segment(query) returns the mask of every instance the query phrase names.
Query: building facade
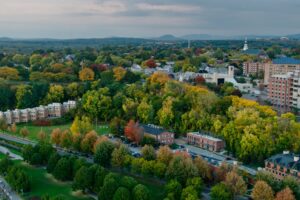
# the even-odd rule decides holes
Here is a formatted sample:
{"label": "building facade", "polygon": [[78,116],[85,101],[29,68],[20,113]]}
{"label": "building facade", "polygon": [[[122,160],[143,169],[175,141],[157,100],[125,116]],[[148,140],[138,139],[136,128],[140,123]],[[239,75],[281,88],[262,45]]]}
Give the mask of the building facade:
{"label": "building facade", "polygon": [[273,175],[275,179],[280,180],[284,179],[284,177],[288,176],[292,176],[300,180],[300,164],[299,155],[294,154],[289,152],[290,151],[284,151],[283,154],[278,154],[271,157],[265,160],[265,170],[273,174]]}
{"label": "building facade", "polygon": [[0,110],[0,119],[4,119],[5,120],[7,124],[26,122],[51,118],[56,118],[60,117],[65,113],[69,112],[72,109],[76,107],[76,101],[69,101],[67,102],[62,103],[64,104],[58,103],[53,103],[46,106],[41,106],[33,108],[21,109],[17,109],[12,111],[10,110],[5,111],[7,112],[1,112]]}
{"label": "building facade", "polygon": [[300,70],[300,60],[295,59],[291,58],[288,58],[284,57],[286,58],[281,58],[275,59],[271,62],[267,63],[264,64],[264,84],[266,85],[270,84],[269,83],[270,78],[274,75],[282,75],[286,74],[290,72],[293,72],[297,70]]}
{"label": "building facade", "polygon": [[283,74],[271,75],[273,76],[269,79],[268,90],[268,95],[269,99],[274,106],[284,111],[286,111],[290,110],[294,108],[300,109],[300,71],[297,70],[293,72],[288,72],[287,74]]}
{"label": "building facade", "polygon": [[198,132],[189,132],[191,133],[187,133],[187,140],[188,144],[194,145],[207,150],[217,152],[224,150],[225,146],[225,142],[222,140],[218,138],[213,137],[205,134],[202,134]]}
{"label": "building facade", "polygon": [[174,143],[174,133],[167,131],[160,127],[152,124],[146,124],[148,125],[142,124],[141,127],[142,127],[144,136],[146,136],[154,138],[158,143],[169,145]]}
{"label": "building facade", "polygon": [[263,73],[264,71],[264,63],[258,62],[246,62],[244,63],[243,64],[243,75],[247,76],[252,75],[258,75],[259,73]]}

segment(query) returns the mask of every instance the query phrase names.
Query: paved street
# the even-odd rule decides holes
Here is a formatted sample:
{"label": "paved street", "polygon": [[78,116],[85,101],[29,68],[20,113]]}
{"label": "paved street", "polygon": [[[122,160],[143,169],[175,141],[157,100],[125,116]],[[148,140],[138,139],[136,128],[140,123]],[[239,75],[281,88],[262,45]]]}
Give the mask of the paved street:
{"label": "paved street", "polygon": [[22,157],[18,155],[13,153],[8,149],[2,146],[0,146],[0,152],[4,154],[8,154],[11,159],[16,160],[22,160]]}

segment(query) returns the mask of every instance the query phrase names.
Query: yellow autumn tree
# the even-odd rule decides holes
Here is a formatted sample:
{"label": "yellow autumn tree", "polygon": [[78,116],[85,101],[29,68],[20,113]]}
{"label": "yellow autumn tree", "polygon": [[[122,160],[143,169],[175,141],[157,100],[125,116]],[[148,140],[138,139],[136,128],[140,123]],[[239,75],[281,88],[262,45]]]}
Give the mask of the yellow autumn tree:
{"label": "yellow autumn tree", "polygon": [[95,76],[95,74],[93,70],[89,68],[86,68],[82,69],[79,73],[79,79],[82,81],[93,81]]}
{"label": "yellow autumn tree", "polygon": [[116,67],[113,69],[114,77],[117,81],[121,81],[124,77],[127,71],[122,67]]}

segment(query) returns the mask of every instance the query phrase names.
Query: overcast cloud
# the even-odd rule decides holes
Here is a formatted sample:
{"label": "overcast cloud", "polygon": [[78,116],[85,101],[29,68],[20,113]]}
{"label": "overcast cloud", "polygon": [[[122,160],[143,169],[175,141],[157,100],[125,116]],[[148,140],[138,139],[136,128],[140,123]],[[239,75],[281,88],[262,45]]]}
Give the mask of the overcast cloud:
{"label": "overcast cloud", "polygon": [[234,35],[255,34],[283,35],[288,34],[300,33],[300,0],[0,0],[0,36],[16,37],[21,38],[78,38],[101,37],[119,36],[138,37],[148,37],[157,36],[165,34],[173,34],[177,36],[188,34]]}

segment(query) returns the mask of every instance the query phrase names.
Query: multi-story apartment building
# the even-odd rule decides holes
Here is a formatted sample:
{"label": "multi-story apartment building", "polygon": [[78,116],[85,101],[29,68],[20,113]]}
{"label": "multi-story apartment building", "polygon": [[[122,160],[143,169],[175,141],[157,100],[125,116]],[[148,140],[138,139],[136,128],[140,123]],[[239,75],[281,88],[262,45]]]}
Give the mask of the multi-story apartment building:
{"label": "multi-story apartment building", "polygon": [[223,150],[225,146],[225,142],[222,140],[218,138],[213,137],[209,135],[198,133],[200,132],[189,132],[191,133],[187,133],[187,140],[188,144],[194,145],[207,150],[212,151],[218,152]]}
{"label": "multi-story apartment building", "polygon": [[271,62],[267,63],[264,64],[264,84],[267,85],[269,84],[269,80],[273,75],[278,74],[286,74],[289,72],[293,72],[297,70],[300,70],[300,60],[295,59],[286,57],[282,58],[275,59]]}
{"label": "multi-story apartment building", "polygon": [[288,151],[284,151],[283,154],[278,154],[271,157],[265,160],[265,170],[273,174],[274,178],[281,180],[285,178],[283,177],[289,176],[293,176],[300,180],[300,164],[299,155],[296,155]]}
{"label": "multi-story apartment building", "polygon": [[61,117],[63,113],[62,104],[58,103],[51,103],[53,104],[49,104],[47,107],[48,111],[48,117],[53,118],[57,117]]}
{"label": "multi-story apartment building", "polygon": [[54,103],[50,104],[47,106],[41,106],[33,108],[29,108],[18,110],[18,109],[11,111],[12,110],[8,110],[5,112],[1,112],[0,110],[0,119],[4,119],[6,122],[8,124],[33,121],[45,119],[55,117],[60,117],[65,113],[69,112],[71,108],[72,109],[76,107],[76,101],[70,101],[66,102],[62,103],[64,104],[58,103]]}
{"label": "multi-story apartment building", "polygon": [[261,72],[262,74],[264,71],[264,63],[260,62],[246,62],[244,63],[243,64],[243,75],[247,76],[252,75],[257,75]]}
{"label": "multi-story apartment building", "polygon": [[174,143],[174,133],[167,131],[160,127],[155,125],[150,124],[144,125],[146,124],[142,124],[141,126],[143,130],[144,136],[148,136],[153,138],[158,142],[162,144],[164,144],[169,145]]}
{"label": "multi-story apartment building", "polygon": [[268,91],[268,96],[272,104],[273,105],[281,110],[286,111],[290,110],[292,108],[296,108],[300,109],[300,71],[297,70],[293,72],[289,72],[286,74],[280,74],[272,75],[270,79],[269,78]]}

